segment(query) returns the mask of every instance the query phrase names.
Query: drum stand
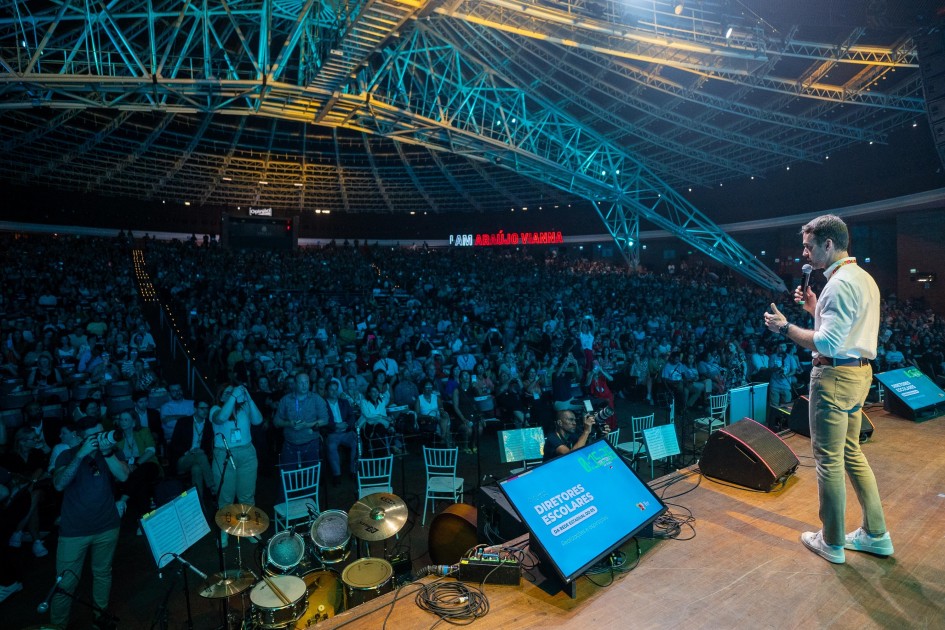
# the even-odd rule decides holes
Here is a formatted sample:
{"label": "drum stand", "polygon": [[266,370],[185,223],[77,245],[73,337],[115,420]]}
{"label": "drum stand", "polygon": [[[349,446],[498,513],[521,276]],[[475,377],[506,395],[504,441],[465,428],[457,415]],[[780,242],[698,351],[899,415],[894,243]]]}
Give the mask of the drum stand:
{"label": "drum stand", "polygon": [[[229,596],[221,599],[221,619],[222,625],[219,627],[225,630],[230,630],[230,614],[228,603]],[[226,454],[223,459],[220,481],[217,487],[216,497],[220,496],[227,471],[230,466],[230,462],[231,456],[229,448],[226,448]],[[217,537],[217,545],[219,557],[220,569],[222,575],[227,575],[224,549],[222,538],[222,534]],[[237,549],[237,568],[239,572],[244,571],[243,566],[240,542],[240,537],[236,537]]]}

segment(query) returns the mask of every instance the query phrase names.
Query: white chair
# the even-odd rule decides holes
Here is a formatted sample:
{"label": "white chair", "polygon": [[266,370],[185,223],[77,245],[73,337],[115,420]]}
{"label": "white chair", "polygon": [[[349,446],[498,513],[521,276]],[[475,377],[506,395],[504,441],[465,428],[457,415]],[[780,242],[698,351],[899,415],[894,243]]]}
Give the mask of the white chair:
{"label": "white chair", "polygon": [[728,392],[716,395],[710,395],[709,415],[704,417],[693,419],[693,449],[696,449],[696,443],[697,433],[701,431],[706,433],[706,440],[714,432],[725,426],[726,422],[725,419],[729,401],[729,395]]}
{"label": "white chair", "polygon": [[619,440],[620,428],[617,428],[604,435],[604,439],[609,443],[616,449],[619,447]]}
{"label": "white chair", "polygon": [[641,458],[647,457],[645,441],[644,442],[643,431],[654,426],[655,418],[655,414],[650,414],[646,416],[635,416],[631,417],[631,440],[627,442],[617,444],[616,449],[620,454],[630,459],[632,465],[636,466],[636,461]]}
{"label": "white chair", "polygon": [[358,497],[361,498],[369,494],[380,492],[393,494],[392,485],[393,456],[389,455],[385,457],[360,459],[358,463],[359,467],[358,480]]}
{"label": "white chair", "polygon": [[321,462],[313,465],[295,470],[282,470],[281,475],[283,490],[286,501],[275,505],[274,510],[276,530],[281,531],[287,529],[293,522],[310,518],[313,510],[314,514],[319,514],[318,491]]}
{"label": "white chair", "polygon": [[426,488],[423,517],[421,522],[421,526],[425,525],[428,506],[433,505],[431,512],[435,512],[435,499],[447,499],[455,503],[460,502],[463,492],[464,479],[456,476],[456,471],[458,456],[458,448],[431,448],[424,446],[423,451],[426,474]]}

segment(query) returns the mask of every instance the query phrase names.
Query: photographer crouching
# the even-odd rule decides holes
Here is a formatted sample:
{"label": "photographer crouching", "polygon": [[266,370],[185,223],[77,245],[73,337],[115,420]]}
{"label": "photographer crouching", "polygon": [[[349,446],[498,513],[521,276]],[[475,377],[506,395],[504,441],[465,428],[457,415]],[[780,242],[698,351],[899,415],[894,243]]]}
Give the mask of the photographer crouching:
{"label": "photographer crouching", "polygon": [[544,448],[544,461],[548,461],[582,447],[588,443],[595,430],[604,435],[611,431],[606,421],[610,414],[600,413],[589,413],[584,416],[581,433],[577,434],[577,416],[575,412],[569,409],[556,411],[554,431],[546,436]]}
{"label": "photographer crouching", "polygon": [[68,627],[72,598],[65,593],[75,593],[87,553],[91,550],[92,595],[95,606],[96,625],[107,625],[108,613],[103,613],[108,607],[112,575],[112,563],[119,533],[119,516],[114,497],[114,482],[125,482],[129,475],[128,465],[117,456],[114,443],[103,438],[103,427],[96,418],[86,417],[77,422],[77,428],[82,439],[78,445],[61,453],[57,459],[53,480],[55,488],[63,493],[60,529],[56,560],[57,579],[61,578],[58,591],[51,601],[51,623],[59,627]]}

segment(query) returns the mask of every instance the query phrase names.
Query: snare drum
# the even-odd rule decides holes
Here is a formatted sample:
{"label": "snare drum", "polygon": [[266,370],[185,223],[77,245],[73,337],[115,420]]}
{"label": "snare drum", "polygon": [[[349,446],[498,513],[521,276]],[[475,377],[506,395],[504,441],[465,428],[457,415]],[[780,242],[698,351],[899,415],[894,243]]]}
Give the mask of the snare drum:
{"label": "snare drum", "polygon": [[351,536],[348,526],[348,516],[346,512],[337,510],[326,510],[319,515],[311,526],[310,537],[316,548],[316,553],[324,564],[334,564],[346,561],[350,554],[349,544]]}
{"label": "snare drum", "polygon": [[294,627],[298,629],[308,628],[345,610],[343,584],[338,573],[329,569],[308,572],[302,576],[307,588],[308,596],[308,609],[298,620]]}
{"label": "snare drum", "polygon": [[267,574],[290,574],[299,564],[305,555],[305,541],[301,536],[290,531],[284,531],[276,534],[269,541],[266,547],[266,559],[264,569]]}
{"label": "snare drum", "polygon": [[345,568],[342,574],[346,598],[346,610],[371,600],[393,590],[393,569],[391,564],[385,560],[376,558],[362,558],[352,563]]}
{"label": "snare drum", "polygon": [[251,589],[250,596],[253,618],[258,628],[269,629],[284,628],[295,621],[305,613],[308,605],[305,582],[301,578],[285,575],[277,575],[269,578],[286,597],[289,601],[288,605],[276,594],[265,580],[259,582]]}

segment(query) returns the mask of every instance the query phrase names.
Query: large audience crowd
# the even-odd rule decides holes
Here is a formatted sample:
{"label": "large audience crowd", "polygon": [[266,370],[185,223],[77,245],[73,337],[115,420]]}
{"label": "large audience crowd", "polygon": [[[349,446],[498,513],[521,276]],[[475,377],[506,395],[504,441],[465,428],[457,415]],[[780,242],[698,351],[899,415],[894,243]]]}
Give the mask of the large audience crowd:
{"label": "large audience crowd", "polygon": [[[788,301],[717,268],[692,260],[660,272],[629,271],[624,264],[591,259],[566,248],[447,249],[329,246],[285,252],[227,250],[212,240],[158,241],[122,235],[114,239],[1,235],[0,297],[2,356],[0,495],[0,542],[5,566],[15,566],[15,553],[47,555],[41,532],[62,517],[63,529],[76,529],[77,505],[69,484],[90,483],[107,468],[114,479],[113,496],[99,497],[116,513],[100,520],[131,522],[161,499],[161,485],[175,478],[218,506],[254,500],[257,469],[293,468],[322,460],[333,484],[344,474],[356,475],[358,455],[400,454],[411,437],[475,453],[485,420],[494,418],[507,427],[553,426],[555,414],[591,398],[597,408],[614,407],[618,397],[649,405],[672,399],[680,416],[702,413],[710,396],[750,382],[767,381],[772,406],[790,402],[804,386],[809,359],[763,327],[762,312],[771,301]],[[875,373],[913,364],[941,384],[945,368],[945,327],[941,316],[920,305],[886,296]],[[208,387],[186,392],[171,366],[160,366],[158,344],[171,344],[169,330],[151,330],[157,320],[139,298],[131,260],[133,248],[140,249],[161,299],[174,314],[182,340],[191,350]],[[75,454],[100,462],[84,478]],[[790,320],[805,322],[801,307],[783,303]],[[15,570],[0,594],[8,598],[20,583]],[[53,599],[54,617],[68,618],[68,603]],[[235,456],[237,469],[220,475]]]}

